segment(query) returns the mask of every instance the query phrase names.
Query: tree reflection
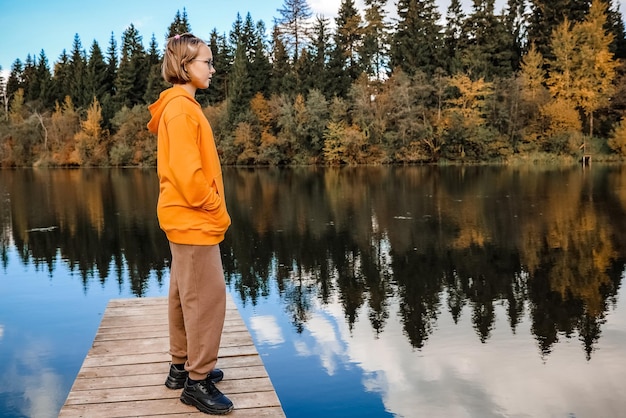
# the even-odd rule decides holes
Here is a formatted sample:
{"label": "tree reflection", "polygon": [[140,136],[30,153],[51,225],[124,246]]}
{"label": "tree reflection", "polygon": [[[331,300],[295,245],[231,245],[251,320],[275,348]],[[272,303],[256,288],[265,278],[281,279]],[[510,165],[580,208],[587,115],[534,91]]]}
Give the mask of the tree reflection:
{"label": "tree reflection", "polygon": [[132,294],[139,296],[144,295],[149,276],[154,272],[160,284],[169,262],[169,252],[167,242],[158,228],[155,209],[158,186],[154,175],[140,170],[34,170],[3,171],[0,186],[3,197],[2,206],[2,250],[5,255],[12,244],[25,264],[32,264],[38,269],[46,267],[51,278],[56,268],[55,264],[59,258],[69,267],[70,271],[79,273],[85,293],[92,279],[103,283],[112,275],[122,287],[126,274]]}
{"label": "tree reflection", "polygon": [[[234,230],[224,244],[229,257],[245,268],[229,268],[226,274],[243,296],[255,304],[259,289],[266,289],[271,278],[276,276],[284,304],[298,330],[310,315],[312,297],[326,304],[332,296],[339,301],[351,329],[362,306],[366,306],[371,326],[377,334],[385,331],[385,324],[395,312],[389,312],[390,298],[399,299],[399,316],[408,340],[418,349],[425,345],[444,309],[457,324],[466,307],[471,311],[471,321],[480,341],[487,343],[495,326],[495,305],[505,304],[511,330],[515,333],[527,310],[541,355],[547,357],[559,339],[578,337],[589,360],[597,342],[608,304],[616,296],[624,266],[624,240],[616,231],[622,230],[626,197],[606,186],[611,182],[625,183],[623,169],[594,167],[592,174],[575,169],[546,171],[475,167],[451,168],[415,167],[407,168],[366,168],[307,171],[303,170],[228,170],[225,176],[229,184]],[[250,253],[256,254],[254,265],[241,265],[240,260]],[[255,280],[240,284],[242,272],[254,275]],[[273,274],[268,267],[277,263],[281,266]]]}
{"label": "tree reflection", "polygon": [[[384,332],[390,321],[401,320],[405,336],[417,350],[427,345],[443,315],[449,315],[457,325],[467,315],[480,342],[487,343],[496,327],[498,306],[504,306],[511,333],[528,319],[541,356],[546,359],[559,339],[578,339],[588,360],[600,338],[607,311],[615,304],[624,270],[625,255],[626,169],[596,166],[591,170],[551,170],[484,167],[372,167],[333,169],[224,169],[229,210],[234,223],[221,247],[227,280],[244,303],[255,304],[276,288],[293,326],[301,332],[318,304],[339,303],[350,330],[358,320],[368,321],[377,336]],[[23,264],[31,264],[53,276],[59,259],[80,275],[85,292],[92,281],[116,280],[120,287],[128,285],[134,295],[142,296],[151,273],[161,277],[169,272],[169,247],[156,219],[157,180],[153,170],[82,170],[2,171],[0,189],[2,196],[0,211],[2,264],[7,267],[9,249],[14,246]]]}

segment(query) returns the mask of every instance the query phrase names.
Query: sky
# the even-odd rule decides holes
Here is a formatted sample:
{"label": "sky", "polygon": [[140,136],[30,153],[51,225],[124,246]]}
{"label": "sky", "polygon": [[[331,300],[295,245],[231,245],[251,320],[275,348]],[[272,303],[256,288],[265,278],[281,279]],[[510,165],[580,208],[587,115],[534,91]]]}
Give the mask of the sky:
{"label": "sky", "polygon": [[[0,68],[7,73],[17,58],[24,62],[29,54],[38,58],[42,49],[45,53],[50,67],[56,62],[64,49],[70,54],[75,34],[79,36],[83,49],[88,52],[95,39],[101,49],[106,52],[112,33],[119,47],[122,33],[132,23],[142,37],[146,48],[154,33],[159,47],[163,46],[166,30],[173,21],[177,11],[186,10],[192,33],[206,40],[214,28],[220,33],[229,33],[238,13],[244,18],[249,11],[254,22],[261,20],[265,23],[269,34],[275,18],[279,16],[278,9],[283,6],[285,0],[224,0],[220,1],[198,0],[173,1],[153,0],[65,0],[61,1],[39,0],[0,0]],[[334,19],[342,0],[307,0],[312,13]],[[445,15],[450,0],[436,0],[441,14]],[[502,10],[507,0],[496,0],[496,10]],[[465,10],[469,11],[472,0],[462,0]],[[355,0],[357,8],[363,9],[364,0]],[[388,0],[389,8],[394,9],[397,0]],[[620,8],[624,14],[626,0],[620,0]]]}
{"label": "sky", "polygon": [[[75,34],[79,35],[83,49],[87,52],[95,39],[103,51],[107,49],[112,33],[120,47],[122,33],[132,23],[142,37],[146,48],[153,33],[159,45],[163,46],[167,28],[173,21],[177,11],[186,10],[192,33],[206,40],[214,28],[220,33],[229,33],[238,13],[244,18],[249,11],[254,22],[262,20],[266,26],[269,34],[275,18],[280,15],[277,10],[284,5],[284,0],[224,0],[220,1],[198,0],[173,1],[153,0],[67,0],[61,1],[39,0],[0,0],[0,65],[4,71],[9,71],[15,60],[19,58],[23,63],[29,54],[37,58],[44,49],[50,67],[56,62],[64,49],[70,54]],[[334,19],[342,0],[307,0],[313,15],[319,14]],[[440,14],[444,15],[450,0],[438,0]],[[357,9],[363,9],[364,0],[356,0]],[[389,0],[389,6],[394,9],[396,0]],[[504,4],[506,0],[497,0],[496,4]],[[463,0],[470,5],[472,0]]]}

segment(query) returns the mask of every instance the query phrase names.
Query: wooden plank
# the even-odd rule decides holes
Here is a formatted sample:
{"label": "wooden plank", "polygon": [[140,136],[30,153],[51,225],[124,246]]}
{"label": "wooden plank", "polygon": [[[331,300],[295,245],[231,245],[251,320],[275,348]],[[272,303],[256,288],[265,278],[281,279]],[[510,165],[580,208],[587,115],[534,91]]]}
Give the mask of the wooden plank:
{"label": "wooden plank", "polygon": [[[124,386],[111,388],[95,389],[77,388],[71,392],[66,401],[67,404],[85,404],[123,402],[141,400],[162,399],[167,398],[178,399],[182,390],[171,390],[165,387],[161,379],[155,384],[151,385],[147,385],[141,377],[142,386],[133,386],[136,382],[129,384],[127,379],[123,382]],[[277,406],[274,402],[273,387],[268,377],[263,377],[259,378],[241,379],[234,380],[230,379],[219,383],[220,390],[224,391],[229,397],[253,392],[256,394],[265,394],[264,397],[271,398],[271,404],[265,406]]]}
{"label": "wooden plank", "polygon": [[[116,405],[112,408],[104,404],[84,406],[85,405],[70,405],[64,408],[61,416],[65,418],[81,418],[104,417],[110,418],[121,417],[195,417],[199,418],[209,416],[187,406],[184,410],[180,409],[184,406],[181,402],[175,402],[167,400],[157,400],[153,401],[138,401],[130,405]],[[260,407],[256,408],[242,408],[236,409],[226,417],[233,418],[255,418],[260,417],[276,418],[285,417],[284,413],[280,407]]]}
{"label": "wooden plank", "polygon": [[[141,375],[141,381],[143,386],[160,386],[164,384],[163,368],[161,364],[158,371],[153,369],[151,373],[147,373],[143,370],[133,375],[120,374],[114,375],[106,375],[106,372],[101,374],[96,373],[89,375],[80,373],[72,390],[76,391],[106,389],[124,387],[128,387],[137,383],[137,376]],[[223,389],[226,388],[225,384],[231,380],[239,381],[244,379],[257,378],[266,378],[267,376],[264,366],[255,366],[228,368],[228,379],[224,384],[219,386]],[[107,371],[107,368],[102,369]]]}
{"label": "wooden plank", "polygon": [[[60,413],[60,417],[110,417],[151,416],[160,417],[207,416],[194,408],[179,401],[181,390],[170,390],[163,385],[169,369],[167,314],[167,298],[144,298],[140,299],[116,299],[109,302],[94,341]],[[218,365],[225,372],[225,379],[217,385],[233,401],[236,409],[228,416],[237,417],[285,417],[280,401],[249,333],[230,295],[227,304],[226,320],[221,342]]]}

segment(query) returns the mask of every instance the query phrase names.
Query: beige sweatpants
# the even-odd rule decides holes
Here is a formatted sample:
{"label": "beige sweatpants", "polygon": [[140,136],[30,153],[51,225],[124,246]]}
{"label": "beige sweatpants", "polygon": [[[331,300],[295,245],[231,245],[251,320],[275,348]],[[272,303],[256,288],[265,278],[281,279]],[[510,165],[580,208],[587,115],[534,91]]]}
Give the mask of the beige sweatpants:
{"label": "beige sweatpants", "polygon": [[216,365],[226,309],[226,293],[224,275],[219,245],[209,246],[183,245],[170,242],[172,256],[168,308],[170,344],[170,353],[173,365],[185,363],[185,368],[189,373],[189,377],[194,380],[203,380]]}

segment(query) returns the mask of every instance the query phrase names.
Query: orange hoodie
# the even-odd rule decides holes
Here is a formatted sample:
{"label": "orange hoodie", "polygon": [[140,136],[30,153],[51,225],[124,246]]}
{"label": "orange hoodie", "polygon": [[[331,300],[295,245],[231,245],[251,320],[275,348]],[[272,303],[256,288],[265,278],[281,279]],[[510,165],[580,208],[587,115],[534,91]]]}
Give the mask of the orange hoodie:
{"label": "orange hoodie", "polygon": [[221,242],[231,222],[226,206],[221,168],[212,130],[197,101],[182,87],[176,85],[161,93],[158,100],[148,107],[152,116],[147,126],[149,131],[158,135],[157,168],[160,190],[157,208],[157,215],[161,229],[165,232],[169,241],[179,244],[198,245],[215,245]]}

